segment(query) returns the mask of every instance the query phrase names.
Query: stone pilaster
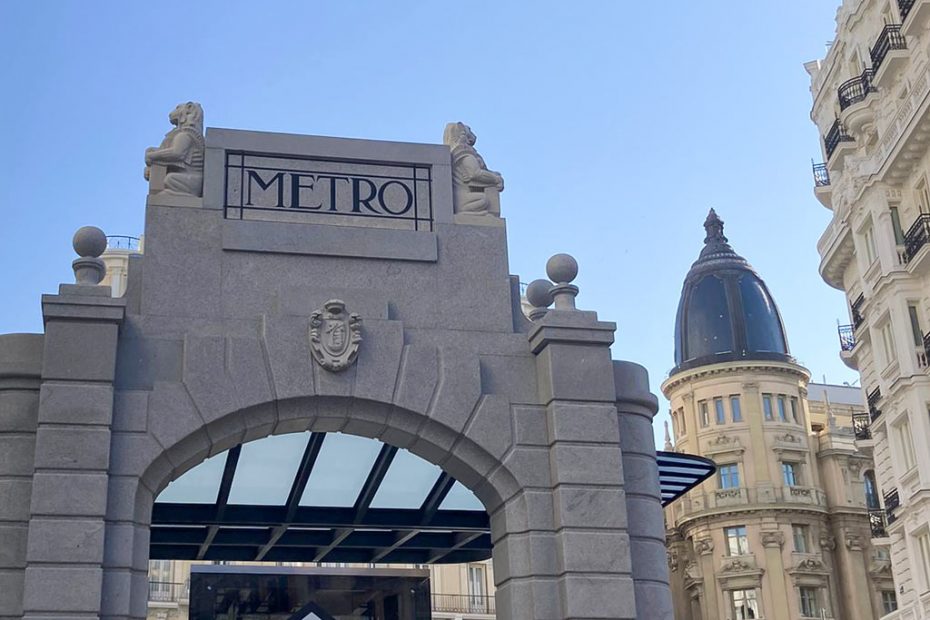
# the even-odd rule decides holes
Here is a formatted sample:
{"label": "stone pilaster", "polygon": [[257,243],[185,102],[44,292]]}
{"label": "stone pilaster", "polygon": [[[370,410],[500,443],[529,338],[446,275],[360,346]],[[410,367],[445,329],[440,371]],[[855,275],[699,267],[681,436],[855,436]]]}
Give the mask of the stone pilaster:
{"label": "stone pilaster", "polygon": [[[557,581],[562,619],[585,618],[633,619],[637,618],[616,403],[616,394],[610,350],[616,325],[598,321],[594,313],[554,308],[535,324],[528,335],[536,359],[540,403],[546,407],[549,433],[549,462],[553,497],[554,527],[559,575]],[[665,565],[664,551],[660,560]]]}
{"label": "stone pilaster", "polygon": [[0,619],[4,620],[22,617],[22,597],[26,552],[35,446],[43,338],[41,334],[7,334],[0,337]]}
{"label": "stone pilaster", "polygon": [[648,373],[642,366],[629,362],[613,361],[616,391],[626,504],[629,521],[628,529],[638,618],[653,618],[657,620],[671,620],[674,615],[670,588],[665,537],[665,530],[656,454],[654,446],[652,420],[658,409],[657,397],[649,392]]}
{"label": "stone pilaster", "polygon": [[124,313],[124,300],[111,298],[109,287],[81,284],[61,286],[59,295],[43,295],[43,312],[45,323],[44,357],[35,451],[35,469],[30,509],[23,602],[24,618],[45,618],[51,616],[74,618],[99,618],[102,592],[102,566],[104,555],[104,520],[106,512],[111,418],[118,332]]}

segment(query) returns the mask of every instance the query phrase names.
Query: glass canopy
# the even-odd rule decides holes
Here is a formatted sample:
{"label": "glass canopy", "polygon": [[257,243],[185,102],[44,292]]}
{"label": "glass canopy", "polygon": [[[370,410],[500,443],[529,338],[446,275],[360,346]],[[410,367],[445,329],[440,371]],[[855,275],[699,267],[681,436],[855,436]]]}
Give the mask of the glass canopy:
{"label": "glass canopy", "polygon": [[[437,467],[407,451],[374,440],[338,433],[304,433],[273,436],[239,445],[222,454],[209,458],[174,481],[159,495],[153,508],[150,559],[316,562],[449,563],[476,561],[491,557],[489,516],[474,494]],[[712,462],[682,454],[659,453],[663,503],[669,502],[714,472]]]}

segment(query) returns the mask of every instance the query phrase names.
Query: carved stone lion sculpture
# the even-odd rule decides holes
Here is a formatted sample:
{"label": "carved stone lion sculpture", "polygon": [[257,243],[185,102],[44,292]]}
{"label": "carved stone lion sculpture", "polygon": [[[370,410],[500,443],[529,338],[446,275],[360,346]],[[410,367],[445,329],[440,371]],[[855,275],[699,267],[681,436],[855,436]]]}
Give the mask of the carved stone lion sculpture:
{"label": "carved stone lion sculpture", "polygon": [[474,147],[476,136],[467,125],[460,122],[448,123],[444,132],[444,142],[450,149],[452,156],[452,167],[456,213],[466,213],[478,215],[500,215],[497,193],[504,190],[504,181],[500,173],[489,170],[481,156]]}
{"label": "carved stone lion sculpture", "polygon": [[[169,115],[169,121],[176,127],[167,133],[159,147],[146,149],[145,156],[146,169],[144,177],[152,183],[151,192],[163,191],[167,193],[189,195],[198,197],[202,196],[204,155],[203,112],[201,105],[194,102],[186,102],[178,105]],[[152,166],[161,166],[165,168],[163,187],[156,186]]]}

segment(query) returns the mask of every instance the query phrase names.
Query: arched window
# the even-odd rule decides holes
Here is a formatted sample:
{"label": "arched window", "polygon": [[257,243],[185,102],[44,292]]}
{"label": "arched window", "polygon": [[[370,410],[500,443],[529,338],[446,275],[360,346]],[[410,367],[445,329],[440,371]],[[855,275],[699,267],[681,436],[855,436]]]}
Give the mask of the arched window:
{"label": "arched window", "polygon": [[873,470],[865,471],[864,478],[866,501],[868,509],[879,509],[880,507],[878,492]]}

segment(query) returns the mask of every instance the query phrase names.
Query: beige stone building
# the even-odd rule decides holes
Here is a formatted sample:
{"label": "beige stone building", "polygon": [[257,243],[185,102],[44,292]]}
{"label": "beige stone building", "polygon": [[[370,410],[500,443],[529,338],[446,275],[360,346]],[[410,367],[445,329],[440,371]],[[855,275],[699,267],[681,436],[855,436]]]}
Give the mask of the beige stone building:
{"label": "beige stone building", "polygon": [[894,597],[886,556],[871,544],[867,494],[875,497],[871,458],[855,446],[853,416],[866,410],[859,389],[809,383],[810,373],[791,358],[779,312],[764,282],[728,244],[720,219],[712,210],[706,222],[705,247],[685,279],[676,327],[676,366],[661,387],[670,402],[675,450],[711,458],[718,467],[717,473],[666,510],[672,587],[677,620],[791,620],[821,618],[868,620],[880,616],[884,597]]}
{"label": "beige stone building", "polygon": [[837,11],[836,36],[825,58],[804,65],[811,77],[812,117],[823,139],[824,162],[815,166],[815,195],[833,217],[818,243],[821,275],[829,285],[844,292],[849,305],[849,324],[839,326],[841,357],[852,368],[859,371],[870,414],[859,423],[860,448],[874,454],[881,511],[873,513],[878,544],[890,548],[897,604],[884,607],[884,620],[911,620],[930,617],[930,436],[928,359],[930,322],[930,245],[930,62],[930,0],[845,0]]}

